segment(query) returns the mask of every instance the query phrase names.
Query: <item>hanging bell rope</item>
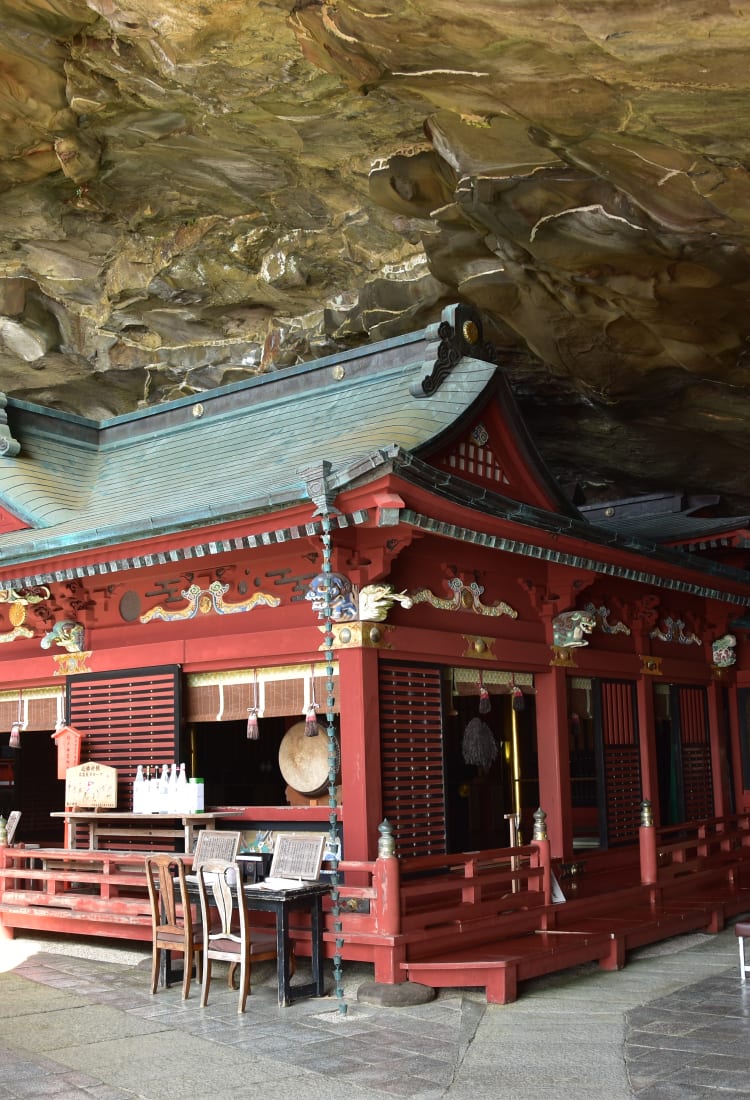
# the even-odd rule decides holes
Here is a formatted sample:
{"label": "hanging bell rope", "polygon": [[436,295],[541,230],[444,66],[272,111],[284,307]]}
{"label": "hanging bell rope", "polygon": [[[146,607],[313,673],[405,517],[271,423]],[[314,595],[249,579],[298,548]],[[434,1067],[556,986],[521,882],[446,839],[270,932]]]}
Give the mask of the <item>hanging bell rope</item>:
{"label": "hanging bell rope", "polygon": [[258,695],[257,670],[253,670],[253,694],[254,702],[252,707],[248,708],[247,737],[250,740],[259,740],[258,707]]}

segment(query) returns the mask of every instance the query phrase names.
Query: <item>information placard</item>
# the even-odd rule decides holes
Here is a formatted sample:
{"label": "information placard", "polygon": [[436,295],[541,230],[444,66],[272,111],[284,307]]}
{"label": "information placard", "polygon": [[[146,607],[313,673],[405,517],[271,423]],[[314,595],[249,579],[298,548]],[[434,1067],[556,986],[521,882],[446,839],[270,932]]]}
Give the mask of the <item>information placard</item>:
{"label": "information placard", "polygon": [[117,769],[94,762],[88,762],[68,769],[65,778],[65,804],[69,807],[94,808],[117,808]]}

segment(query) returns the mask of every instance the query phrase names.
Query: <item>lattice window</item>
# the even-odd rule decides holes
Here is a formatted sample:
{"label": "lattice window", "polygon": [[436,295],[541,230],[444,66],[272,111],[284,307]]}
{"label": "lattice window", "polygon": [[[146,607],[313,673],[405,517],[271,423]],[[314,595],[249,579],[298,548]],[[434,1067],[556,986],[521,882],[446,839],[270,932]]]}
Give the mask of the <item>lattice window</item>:
{"label": "lattice window", "polygon": [[431,854],[443,854],[447,851],[442,728],[442,695],[440,670],[436,668],[380,663],[380,724],[383,813],[393,827],[397,853],[401,857]]}
{"label": "lattice window", "polygon": [[609,846],[634,842],[637,838],[640,819],[641,785],[640,758],[637,746],[605,746],[604,750],[607,826],[607,841]]}
{"label": "lattice window", "polygon": [[496,457],[488,446],[481,446],[469,441],[465,441],[459,444],[440,459],[437,464],[441,468],[463,477],[490,483],[494,485],[509,484],[508,479]]}

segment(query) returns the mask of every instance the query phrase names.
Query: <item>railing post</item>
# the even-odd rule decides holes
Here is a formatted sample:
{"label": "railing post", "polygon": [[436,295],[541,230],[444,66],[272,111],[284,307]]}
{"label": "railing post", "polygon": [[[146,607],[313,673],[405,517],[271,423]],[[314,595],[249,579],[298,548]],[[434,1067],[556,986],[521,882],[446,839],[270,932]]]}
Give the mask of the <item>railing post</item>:
{"label": "railing post", "polygon": [[645,885],[655,885],[658,880],[658,863],[656,837],[656,831],[654,827],[651,802],[645,799],[641,804],[641,820],[639,830],[640,863],[641,883]]}
{"label": "railing post", "polygon": [[395,853],[395,844],[390,823],[386,819],[377,827],[380,834],[378,844],[378,853],[373,872],[373,883],[376,895],[375,901],[376,907],[375,919],[376,931],[386,935],[399,935],[401,928],[400,893],[400,878],[399,861]]}
{"label": "railing post", "polygon": [[532,843],[537,850],[539,863],[543,870],[542,882],[543,886],[544,902],[547,905],[551,904],[551,850],[547,833],[546,820],[547,816],[540,806],[532,817],[534,821]]}

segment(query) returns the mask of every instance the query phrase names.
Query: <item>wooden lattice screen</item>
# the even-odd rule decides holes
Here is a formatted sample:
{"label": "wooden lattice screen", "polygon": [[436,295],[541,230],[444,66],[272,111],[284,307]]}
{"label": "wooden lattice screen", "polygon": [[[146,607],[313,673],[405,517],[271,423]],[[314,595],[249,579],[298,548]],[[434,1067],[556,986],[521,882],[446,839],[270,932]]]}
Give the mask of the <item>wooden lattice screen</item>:
{"label": "wooden lattice screen", "polygon": [[380,664],[380,724],[383,813],[393,827],[397,854],[402,857],[445,853],[447,845],[443,755],[441,673],[437,668],[384,663]]}
{"label": "wooden lattice screen", "polygon": [[609,846],[637,842],[642,795],[639,744],[635,705],[634,686],[627,682],[602,681],[600,697],[602,760],[603,801],[606,812],[606,844]]}
{"label": "wooden lattice screen", "polygon": [[110,673],[77,675],[69,678],[67,686],[68,723],[83,734],[82,761],[92,760],[118,769],[118,810],[132,809],[132,785],[137,765],[159,767],[177,760],[180,719],[180,669],[175,665]]}
{"label": "wooden lattice screen", "polygon": [[679,702],[679,715],[682,762],[685,821],[693,821],[714,816],[714,804],[710,746],[708,730],[706,693],[703,687],[679,686],[677,690]]}

